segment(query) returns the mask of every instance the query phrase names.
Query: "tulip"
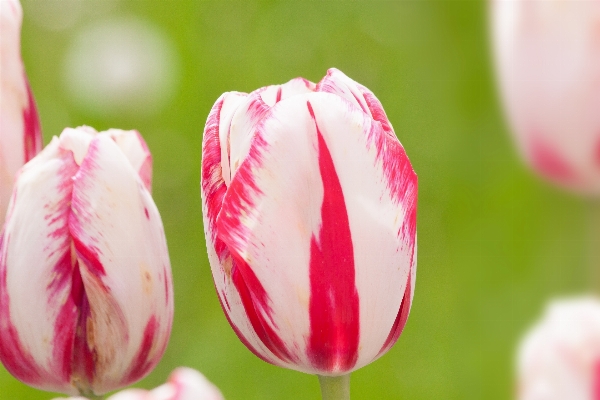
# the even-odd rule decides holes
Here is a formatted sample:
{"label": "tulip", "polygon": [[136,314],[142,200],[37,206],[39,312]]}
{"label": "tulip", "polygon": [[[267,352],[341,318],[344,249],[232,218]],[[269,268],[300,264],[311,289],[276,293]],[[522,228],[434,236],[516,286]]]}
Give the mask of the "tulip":
{"label": "tulip", "polygon": [[161,218],[148,190],[151,171],[147,147],[137,132],[112,130],[98,134],[91,128],[67,129],[21,169],[17,177],[0,244],[0,359],[8,371],[18,379],[36,388],[73,395],[94,396],[129,385],[147,375],[159,361],[167,345],[173,319],[173,294],[169,259]]}
{"label": "tulip", "polygon": [[562,299],[551,302],[541,320],[530,330],[521,343],[518,353],[517,367],[518,381],[518,400],[592,400],[600,398],[600,300],[594,297],[582,297],[580,298]]}
{"label": "tulip", "polygon": [[592,1],[572,1],[556,0],[538,1],[516,0],[492,0],[491,5],[492,34],[498,80],[506,112],[517,144],[523,157],[533,170],[547,180],[572,191],[592,195],[600,195],[600,39],[598,27],[600,19],[600,3]]}
{"label": "tulip", "polygon": [[[195,370],[190,368],[180,367],[173,371],[169,377],[168,382],[152,390],[148,391],[141,389],[127,389],[117,393],[107,398],[107,400],[223,400],[223,397],[218,388],[205,378],[202,374]],[[56,400],[87,400],[82,397],[72,397],[68,399],[53,399]]]}
{"label": "tulip", "polygon": [[39,121],[33,97],[25,73],[20,51],[20,34],[22,18],[22,10],[18,0],[1,0],[0,5],[0,229],[3,224],[11,193],[15,174],[21,167],[41,150],[42,144],[42,139]]}
{"label": "tulip", "polygon": [[406,323],[414,291],[416,271],[416,215],[417,177],[379,101],[372,92],[334,68],[317,85],[301,78],[279,85],[262,88],[248,94],[233,92],[223,94],[212,107],[204,132],[201,188],[206,242],[216,290],[226,316],[241,341],[259,358],[275,365],[326,377],[344,376],[380,357],[396,342]]}

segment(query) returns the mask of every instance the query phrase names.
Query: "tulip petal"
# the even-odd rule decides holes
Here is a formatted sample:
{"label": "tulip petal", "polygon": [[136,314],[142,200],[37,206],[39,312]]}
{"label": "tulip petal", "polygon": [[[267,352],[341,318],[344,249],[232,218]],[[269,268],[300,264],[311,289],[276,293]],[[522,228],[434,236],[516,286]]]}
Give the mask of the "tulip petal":
{"label": "tulip petal", "polygon": [[[231,280],[231,269],[233,261],[226,246],[218,236],[216,220],[221,210],[223,198],[227,189],[226,182],[230,175],[223,173],[223,168],[229,169],[228,152],[223,153],[223,149],[228,145],[220,145],[221,140],[228,140],[230,122],[237,105],[241,102],[246,95],[226,93],[217,100],[210,113],[205,128],[203,142],[202,173],[202,184],[203,216],[206,242],[208,255],[220,303],[228,320],[239,339],[256,355],[265,361],[273,363],[271,354],[257,336],[245,314],[241,298]],[[222,162],[222,157],[227,157],[226,162]],[[226,129],[222,128],[225,124]]]}
{"label": "tulip petal", "polygon": [[261,97],[262,101],[270,107],[271,107],[280,101],[295,95],[300,94],[310,93],[315,91],[316,87],[314,83],[299,77],[300,78],[295,78],[282,85],[273,85],[263,88],[257,90]]}
{"label": "tulip petal", "polygon": [[[77,308],[73,299],[71,252],[71,244],[68,227],[72,189],[72,176],[79,169],[71,153],[61,150],[56,138],[44,151],[22,169],[15,188],[0,246],[0,358],[7,369],[20,380],[34,387],[74,394],[78,393],[70,383],[72,346],[78,315]],[[19,201],[24,197],[28,201]]]}
{"label": "tulip petal", "polygon": [[138,131],[134,130],[126,131],[118,129],[109,129],[109,130],[102,132],[112,138],[126,156],[133,167],[138,173],[146,188],[151,192],[152,172],[152,156],[145,141]]}
{"label": "tulip petal", "polygon": [[[243,299],[246,321],[231,312],[229,317],[236,326],[247,326],[250,318],[258,319],[258,323],[249,322],[256,334],[245,337],[267,358],[279,365],[311,373],[332,374],[345,373],[368,363],[377,357],[392,329],[402,302],[414,257],[415,235],[416,177],[400,143],[370,119],[366,113],[340,97],[327,93],[313,93],[291,97],[276,104],[259,126],[248,155],[237,171],[226,193],[217,221],[218,237],[224,241],[234,260],[229,272],[234,279],[224,279],[220,292],[226,303],[235,298],[229,286],[234,285]],[[342,284],[324,282],[328,277],[315,275],[320,268],[310,266],[314,263],[326,265],[341,274]],[[341,239],[348,252],[340,271],[334,269],[331,246],[341,244]],[[332,311],[334,317],[329,325],[314,313],[320,303]],[[328,349],[315,347],[319,330],[332,338]],[[340,202],[345,204],[349,234],[344,234],[343,222],[329,213],[342,213]],[[352,299],[353,289],[357,294],[356,307],[351,304],[339,304],[339,299]],[[323,293],[338,290],[340,297],[327,298]],[[354,319],[360,323],[357,330],[347,329]],[[244,293],[239,280],[243,281],[249,293]]]}
{"label": "tulip petal", "polygon": [[20,3],[15,0],[2,0],[0,4],[0,146],[0,227],[3,223],[6,211],[12,190],[15,175],[22,166],[42,149],[42,139],[39,119],[32,93],[25,73],[20,50],[20,37],[22,18],[22,9]]}
{"label": "tulip petal", "polygon": [[99,394],[138,380],[147,374],[159,360],[165,349],[170,332],[173,306],[170,266],[162,224],[157,208],[137,173],[112,139],[104,135],[98,135],[91,142],[73,184],[72,212],[69,224],[76,254],[80,262],[81,275],[90,307],[90,317],[87,322],[88,333],[87,346],[95,355],[95,380],[93,384],[94,391]]}
{"label": "tulip petal", "polygon": [[376,121],[380,123],[385,131],[395,136],[393,129],[381,104],[377,98],[369,89],[353,80],[337,69],[331,68],[323,79],[319,83],[316,90],[318,91],[336,94],[355,104]]}
{"label": "tulip petal", "polygon": [[219,105],[219,111],[215,121],[218,133],[218,142],[224,145],[220,147],[221,157],[222,179],[227,186],[231,180],[232,173],[230,169],[230,130],[233,118],[240,104],[244,102],[248,95],[244,93],[234,92],[228,92],[221,96],[221,97],[217,102]]}

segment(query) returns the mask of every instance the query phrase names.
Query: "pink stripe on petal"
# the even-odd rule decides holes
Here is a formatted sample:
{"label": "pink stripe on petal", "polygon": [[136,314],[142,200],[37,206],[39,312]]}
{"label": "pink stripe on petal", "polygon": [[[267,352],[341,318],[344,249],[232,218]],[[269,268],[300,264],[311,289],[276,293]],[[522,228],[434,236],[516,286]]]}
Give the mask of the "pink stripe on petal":
{"label": "pink stripe on petal", "polygon": [[217,231],[217,218],[219,215],[227,188],[222,176],[221,159],[221,152],[219,136],[219,128],[220,114],[224,99],[223,96],[213,107],[207,121],[203,139],[202,160],[202,178],[201,182],[203,199],[205,204],[203,208],[206,219],[205,228],[207,233],[213,241],[215,249],[220,259],[223,259],[223,255],[226,251],[226,247],[222,240],[218,238]]}
{"label": "pink stripe on petal", "polygon": [[358,357],[359,329],[359,300],[355,280],[353,245],[344,196],[331,155],[317,124],[311,104],[307,102],[309,112],[314,121],[318,138],[319,166],[324,188],[324,195],[321,210],[322,223],[318,238],[312,237],[311,241],[310,270],[310,336],[308,340],[307,354],[313,365],[320,370],[332,372],[350,370],[355,364]]}
{"label": "pink stripe on petal", "polygon": [[529,145],[529,157],[532,165],[541,175],[565,184],[573,184],[577,183],[578,177],[577,173],[573,170],[566,160],[563,159],[559,151],[553,148],[551,144],[546,143],[538,134],[533,133]]}
{"label": "pink stripe on petal", "polygon": [[408,318],[411,306],[412,293],[411,276],[411,271],[409,273],[403,298],[396,318],[388,336],[378,355],[378,356],[388,351],[394,344],[397,341],[405,326]]}
{"label": "pink stripe on petal", "polygon": [[242,333],[241,331],[230,318],[229,313],[231,312],[228,304],[227,299],[223,293],[218,295],[219,302],[227,320],[237,336],[242,343],[256,356],[262,360],[266,362],[272,364],[276,364],[271,360],[264,355],[256,350],[256,349]]}
{"label": "pink stripe on petal", "polygon": [[72,379],[76,381],[80,387],[87,388],[92,386],[95,377],[97,353],[90,346],[94,345],[93,340],[90,340],[92,326],[90,326],[92,315],[89,302],[81,275],[80,267],[77,261],[73,268],[72,281],[72,289],[71,296],[78,306],[78,319],[75,334],[73,338],[72,348],[73,354],[72,361]]}
{"label": "pink stripe on petal", "polygon": [[156,363],[157,361],[151,353],[152,348],[156,345],[156,338],[159,328],[157,320],[155,316],[152,315],[145,327],[141,344],[137,353],[133,360],[129,369],[125,374],[123,381],[124,384],[128,384],[137,381],[149,373]]}
{"label": "pink stripe on petal", "polygon": [[105,275],[105,271],[103,266],[99,259],[98,250],[91,246],[87,246],[82,242],[78,236],[81,234],[82,230],[77,219],[75,218],[70,219],[70,228],[73,235],[72,239],[74,247],[77,252],[78,257],[83,261],[88,268],[88,270],[98,277],[101,277]]}
{"label": "pink stripe on petal", "polygon": [[593,396],[593,400],[600,400],[600,361],[596,361],[593,370],[592,374]]}
{"label": "pink stripe on petal", "polygon": [[238,292],[241,299],[248,318],[253,328],[257,335],[266,347],[280,360],[286,362],[291,362],[295,361],[295,357],[289,352],[284,343],[271,326],[274,323],[271,317],[272,310],[269,305],[270,300],[262,285],[250,267],[243,260],[239,259],[234,261],[232,272],[232,280]]}
{"label": "pink stripe on petal", "polygon": [[152,193],[152,178],[153,160],[152,155],[149,149],[147,144],[141,134],[137,131],[135,131],[139,142],[141,146],[147,155],[147,156],[142,165],[139,169],[138,173],[148,191]]}
{"label": "pink stripe on petal", "polygon": [[49,291],[59,293],[67,287],[71,286],[71,294],[62,305],[56,304],[59,308],[55,323],[52,345],[53,349],[53,357],[59,368],[55,373],[60,376],[60,379],[66,382],[70,381],[72,369],[73,349],[73,343],[78,320],[79,313],[78,309],[81,302],[81,294],[76,292],[80,292],[72,281],[73,273],[73,267],[70,251],[66,251],[57,264],[54,269],[54,278],[48,288]]}
{"label": "pink stripe on petal", "polygon": [[381,124],[385,132],[394,136],[395,134],[393,129],[389,121],[382,105],[375,95],[362,85],[358,85],[359,89],[362,93],[364,99],[367,104],[373,119]]}
{"label": "pink stripe on petal", "polygon": [[[391,135],[386,134],[383,125],[376,124],[372,124],[368,139],[369,142],[374,142],[377,153],[377,158],[382,161],[383,170],[388,188],[392,197],[398,204],[402,204],[406,210],[406,214],[401,233],[406,243],[414,249],[416,241],[416,223],[417,201],[417,193],[418,181],[417,176],[412,167],[405,150],[396,137]],[[415,265],[413,260],[410,265]],[[380,132],[383,128],[384,132]]]}
{"label": "pink stripe on petal", "polygon": [[24,132],[24,152],[25,150],[24,158],[25,162],[31,160],[42,148],[42,136],[39,118],[34,99],[31,89],[26,77],[24,75],[24,79],[26,83],[28,99],[28,107],[23,110]]}

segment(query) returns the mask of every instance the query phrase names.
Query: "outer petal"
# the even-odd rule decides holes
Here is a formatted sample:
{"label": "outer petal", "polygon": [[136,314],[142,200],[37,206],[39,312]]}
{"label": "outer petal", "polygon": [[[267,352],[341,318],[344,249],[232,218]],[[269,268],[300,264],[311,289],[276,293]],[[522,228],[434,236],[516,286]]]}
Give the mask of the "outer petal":
{"label": "outer petal", "polygon": [[72,344],[77,324],[77,307],[72,297],[73,289],[72,284],[71,241],[68,226],[72,188],[72,177],[77,171],[78,167],[71,153],[60,149],[59,142],[56,138],[41,154],[23,168],[16,184],[3,235],[0,245],[0,360],[15,377],[34,387],[73,394],[77,393],[70,381],[71,370]]}
{"label": "outer petal", "polygon": [[[226,181],[230,180],[228,146],[230,124],[238,105],[243,102],[246,95],[235,93],[226,93],[217,100],[210,113],[205,128],[203,140],[202,173],[201,189],[203,205],[203,217],[207,250],[216,289],[225,314],[239,338],[254,354],[266,361],[271,362],[264,354],[268,351],[256,336],[251,324],[247,321],[241,299],[231,282],[231,272],[232,260],[228,249],[218,235],[216,222],[221,210],[224,195],[227,189]],[[248,338],[254,338],[253,343],[261,348],[260,352],[253,347]]]}
{"label": "outer petal", "polygon": [[142,180],[148,191],[151,191],[152,173],[152,156],[145,141],[138,131],[134,130],[126,131],[118,129],[110,129],[107,131],[101,132],[112,138],[127,157],[129,161]]}
{"label": "outer petal", "polygon": [[34,101],[25,74],[20,52],[20,33],[22,17],[22,10],[20,4],[17,0],[2,0],[0,4],[0,147],[0,226],[2,225],[10,196],[15,175],[19,168],[41,150],[42,140],[39,121]]}
{"label": "outer petal", "polygon": [[[260,126],[247,157],[240,167],[229,187],[217,222],[219,238],[225,242],[234,259],[220,294],[230,306],[229,316],[235,326],[252,327],[252,332],[244,337],[265,358],[279,365],[307,372],[333,375],[347,372],[369,363],[380,354],[397,318],[414,259],[416,188],[416,177],[398,140],[387,134],[363,112],[338,96],[323,93],[294,96],[276,104]],[[320,334],[327,335],[329,348],[316,346]],[[240,319],[239,306],[240,299],[246,316]]]}
{"label": "outer petal", "polygon": [[388,133],[395,135],[393,129],[381,104],[375,95],[369,89],[353,80],[337,69],[331,68],[323,79],[319,83],[316,90],[320,92],[324,92],[336,94],[344,98],[359,107],[367,114],[382,125],[382,128]]}
{"label": "outer petal", "polygon": [[92,388],[97,395],[142,379],[156,365],[165,350],[172,323],[173,304],[170,266],[161,219],[153,200],[130,163],[112,139],[104,135],[98,135],[91,142],[73,184],[72,212],[69,221],[75,251],[80,264],[81,276],[89,303],[90,315],[86,325],[88,332],[86,345],[94,355],[94,364]]}

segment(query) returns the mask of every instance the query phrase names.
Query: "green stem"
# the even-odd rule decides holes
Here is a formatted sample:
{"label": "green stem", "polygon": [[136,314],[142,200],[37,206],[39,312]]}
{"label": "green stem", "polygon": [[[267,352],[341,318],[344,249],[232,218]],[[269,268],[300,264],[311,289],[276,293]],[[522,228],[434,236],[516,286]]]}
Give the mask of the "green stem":
{"label": "green stem", "polygon": [[350,374],[339,376],[332,377],[318,375],[323,400],[350,400]]}
{"label": "green stem", "polygon": [[590,227],[589,238],[589,274],[588,278],[591,291],[596,295],[600,295],[600,201],[591,201],[589,206],[591,210],[589,214]]}

